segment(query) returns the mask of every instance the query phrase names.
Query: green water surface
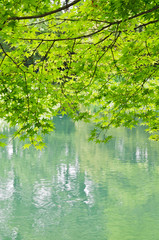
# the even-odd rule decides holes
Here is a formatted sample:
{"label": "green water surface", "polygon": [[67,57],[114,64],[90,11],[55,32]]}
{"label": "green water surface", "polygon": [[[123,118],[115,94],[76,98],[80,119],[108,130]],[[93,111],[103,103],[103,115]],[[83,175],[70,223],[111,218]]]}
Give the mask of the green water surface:
{"label": "green water surface", "polygon": [[[73,123],[70,119],[58,117],[56,120],[56,132],[46,137],[47,148],[41,151],[37,151],[32,148],[28,150],[23,150],[21,144],[16,140],[10,142],[6,148],[0,150],[0,240],[94,240],[159,240],[159,144],[148,140],[148,137],[142,128],[138,128],[131,130],[121,128],[112,132],[115,137],[107,144],[96,144],[87,141],[89,133],[89,126],[83,123]],[[10,135],[12,131],[6,127],[1,127],[1,131]]]}

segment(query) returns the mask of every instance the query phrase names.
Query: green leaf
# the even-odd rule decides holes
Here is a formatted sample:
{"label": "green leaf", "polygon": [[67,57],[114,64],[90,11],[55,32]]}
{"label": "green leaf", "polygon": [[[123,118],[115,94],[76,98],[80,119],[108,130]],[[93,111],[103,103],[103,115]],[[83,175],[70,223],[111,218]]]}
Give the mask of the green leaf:
{"label": "green leaf", "polygon": [[0,142],[0,147],[4,147],[8,144],[2,142]]}
{"label": "green leaf", "polygon": [[32,145],[30,144],[26,144],[22,147],[25,149],[30,149],[28,148]]}
{"label": "green leaf", "polygon": [[0,134],[0,139],[2,139],[6,138],[6,135],[2,134]]}

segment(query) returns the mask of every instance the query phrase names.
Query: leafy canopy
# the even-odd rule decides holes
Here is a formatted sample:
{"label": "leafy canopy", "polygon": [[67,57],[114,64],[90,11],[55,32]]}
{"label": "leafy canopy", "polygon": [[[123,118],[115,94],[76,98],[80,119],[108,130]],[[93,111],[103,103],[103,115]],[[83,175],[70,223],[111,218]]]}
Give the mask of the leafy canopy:
{"label": "leafy canopy", "polygon": [[154,0],[80,0],[67,1],[53,0],[22,0],[0,0],[0,118],[5,120],[12,126],[16,126],[15,135],[24,141],[27,137],[30,142],[24,147],[28,147],[33,144],[40,149],[44,146],[42,136],[53,129],[51,118],[59,113],[69,115],[76,120],[82,119],[94,122],[95,126],[90,138],[99,141],[106,141],[110,138],[107,132],[110,127],[117,127],[121,126],[132,127],[138,124],[146,125],[152,139],[159,140],[159,83],[158,79],[159,61],[158,57],[159,51],[159,2]]}

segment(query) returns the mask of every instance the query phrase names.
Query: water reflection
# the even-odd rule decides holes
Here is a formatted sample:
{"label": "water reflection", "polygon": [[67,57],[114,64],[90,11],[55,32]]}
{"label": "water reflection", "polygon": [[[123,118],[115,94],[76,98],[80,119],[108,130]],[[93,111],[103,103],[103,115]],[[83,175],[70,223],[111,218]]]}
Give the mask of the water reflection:
{"label": "water reflection", "polygon": [[[149,142],[146,134],[143,130],[138,128],[131,131],[123,128],[113,132],[115,138],[107,144],[103,144],[97,145],[87,141],[89,131],[89,127],[81,122],[74,124],[69,118],[56,118],[56,125],[57,129],[55,133],[46,137],[48,148],[40,152],[32,150],[22,150],[22,145],[15,140],[8,145],[5,149],[1,149],[0,154],[0,239],[22,239],[49,240],[56,239],[77,240],[81,239],[90,240],[126,240],[130,239],[137,240],[158,240],[159,230],[158,231],[159,217],[159,152],[158,143]],[[5,126],[4,131],[10,134],[9,130]]]}
{"label": "water reflection", "polygon": [[6,176],[5,180],[4,178],[0,178],[0,201],[3,200],[5,200],[11,198],[14,192],[14,180],[13,171],[9,171],[11,172],[8,172],[8,176]]}

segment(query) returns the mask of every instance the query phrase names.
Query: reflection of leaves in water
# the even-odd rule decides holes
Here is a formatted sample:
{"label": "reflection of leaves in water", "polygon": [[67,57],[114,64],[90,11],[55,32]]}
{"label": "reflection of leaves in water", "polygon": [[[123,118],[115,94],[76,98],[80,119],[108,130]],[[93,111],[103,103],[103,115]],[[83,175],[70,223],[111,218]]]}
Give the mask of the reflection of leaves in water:
{"label": "reflection of leaves in water", "polygon": [[58,133],[63,134],[69,134],[75,132],[75,126],[73,121],[66,116],[60,116],[55,118],[54,117],[55,128],[57,129]]}
{"label": "reflection of leaves in water", "polygon": [[86,165],[90,167],[86,170],[92,174],[96,174],[96,178],[100,181],[102,177],[105,178],[101,171],[106,171],[106,169],[110,169],[112,166],[106,166],[117,160],[115,166],[120,164],[120,162],[127,163],[133,163],[131,164],[139,163],[137,164],[143,163],[144,168],[146,164],[146,166],[152,168],[154,162],[158,166],[159,162],[157,161],[159,153],[158,143],[154,143],[147,139],[146,134],[142,128],[137,128],[132,130],[124,129],[126,128],[121,128],[115,131],[111,130],[114,137],[109,143],[105,144],[96,144],[85,141],[89,138],[88,132],[85,128],[85,124],[80,123],[80,129],[78,133],[76,132],[76,138],[79,141],[75,141],[76,143],[76,148],[80,153],[81,162],[84,170]]}
{"label": "reflection of leaves in water", "polygon": [[[20,239],[36,239],[40,240],[45,239],[52,240],[52,236],[56,236],[58,240],[64,239],[79,240],[77,239],[98,240],[106,239],[117,240],[125,240],[129,239],[138,240],[148,240],[152,239],[152,229],[154,228],[154,239],[159,240],[155,238],[159,233],[157,228],[152,225],[158,226],[158,212],[159,190],[158,186],[159,172],[157,157],[159,153],[158,145],[145,139],[145,133],[139,128],[130,131],[122,128],[114,132],[115,138],[106,144],[96,144],[87,141],[88,133],[88,126],[80,122],[75,124],[69,119],[65,117],[60,119],[55,119],[57,129],[55,133],[45,137],[48,147],[40,152],[31,149],[27,150],[23,150],[16,140],[11,143],[10,149],[6,148],[0,152],[1,162],[0,174],[1,178],[1,183],[5,182],[6,184],[12,181],[13,194],[9,197],[7,201],[0,202],[0,209],[5,209],[0,218],[0,222],[6,237],[11,237],[17,226],[18,226],[14,236]],[[2,233],[0,229],[0,238]]]}
{"label": "reflection of leaves in water", "polygon": [[[157,161],[159,154],[159,149],[157,143],[151,142],[145,138],[145,134],[142,130],[138,128],[132,131],[125,129],[120,129],[115,132],[116,137],[112,141],[105,145],[103,144],[99,145],[91,144],[84,140],[88,137],[88,133],[82,128],[80,128],[80,133],[78,136],[80,144],[76,143],[76,147],[80,153],[80,165],[84,172],[86,170],[93,180],[103,185],[103,186],[107,185],[108,192],[107,203],[104,207],[104,211],[108,222],[104,224],[108,229],[108,239],[116,240],[139,239],[147,240],[152,239],[158,239],[159,232],[155,226],[158,226],[159,222],[157,217],[159,213],[159,208],[156,202],[159,202],[159,188],[157,183],[159,178],[158,166],[159,162]],[[101,197],[105,196],[100,194]],[[101,192],[106,193],[101,190]]]}

